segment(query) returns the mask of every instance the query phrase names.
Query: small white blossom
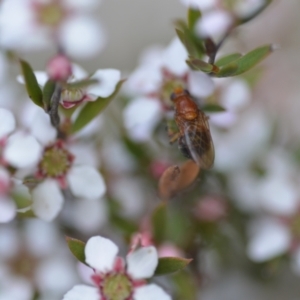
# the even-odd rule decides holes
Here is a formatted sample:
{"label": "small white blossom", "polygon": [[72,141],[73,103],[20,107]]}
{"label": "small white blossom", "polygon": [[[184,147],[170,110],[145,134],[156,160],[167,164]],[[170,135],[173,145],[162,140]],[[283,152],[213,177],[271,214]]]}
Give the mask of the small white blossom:
{"label": "small white blossom", "polygon": [[0,8],[0,28],[1,30],[0,43],[5,48],[17,50],[25,50],[29,51],[34,50],[46,49],[56,44],[58,46],[63,48],[67,55],[82,59],[93,56],[103,49],[105,42],[105,35],[103,30],[99,23],[93,18],[88,13],[94,9],[97,2],[90,0],[85,3],[77,1],[64,0],[60,1],[10,0],[4,0]]}
{"label": "small white blossom", "polygon": [[96,287],[92,287],[84,285],[78,285],[74,287],[64,296],[63,300],[74,300],[78,299],[93,300],[109,299],[116,291],[113,286],[118,286],[118,293],[119,299],[127,299],[130,297],[135,300],[148,300],[152,299],[169,300],[172,298],[167,294],[158,286],[154,284],[144,285],[141,279],[152,277],[158,263],[158,257],[156,249],[152,246],[146,247],[142,247],[135,251],[128,254],[126,260],[126,265],[125,267],[123,259],[117,256],[118,252],[118,247],[110,240],[100,236],[96,236],[89,239],[85,247],[85,252],[86,262],[96,271],[92,277]]}

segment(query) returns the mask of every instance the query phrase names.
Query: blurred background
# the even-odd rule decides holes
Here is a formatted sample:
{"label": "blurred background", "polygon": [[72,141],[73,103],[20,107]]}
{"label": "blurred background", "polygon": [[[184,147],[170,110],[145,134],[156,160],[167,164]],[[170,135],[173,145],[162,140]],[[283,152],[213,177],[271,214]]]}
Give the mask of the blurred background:
{"label": "blurred background", "polygon": [[[300,300],[300,236],[299,232],[300,206],[300,121],[299,117],[300,107],[300,61],[298,57],[300,50],[300,4],[299,0],[274,0],[272,4],[256,18],[237,29],[224,45],[222,53],[240,52],[245,53],[261,45],[272,43],[276,45],[276,51],[260,64],[256,83],[251,86],[249,78],[243,78],[251,88],[251,95],[247,105],[241,111],[237,123],[229,128],[218,127],[217,123],[211,125],[216,151],[216,163],[210,179],[202,178],[203,186],[194,188],[175,199],[173,217],[175,221],[179,210],[178,223],[184,237],[185,221],[192,216],[196,219],[193,233],[200,239],[195,272],[200,278],[185,281],[182,277],[175,278],[172,284],[166,279],[157,281],[171,290],[174,282],[184,290],[196,285],[198,289],[197,300]],[[3,269],[8,263],[18,271],[20,264],[14,257],[29,257],[26,261],[35,266],[35,274],[29,274],[39,289],[43,291],[58,290],[58,294],[62,294],[75,283],[81,281],[77,275],[78,268],[75,261],[64,244],[62,232],[84,240],[94,234],[105,233],[121,244],[124,253],[126,247],[122,238],[122,226],[126,227],[125,233],[127,240],[130,233],[141,227],[147,210],[153,208],[160,203],[157,194],[157,176],[154,170],[149,176],[153,162],[161,161],[169,165],[185,160],[177,152],[177,147],[171,148],[161,141],[162,121],[153,133],[153,141],[140,142],[132,141],[124,133],[124,125],[115,120],[122,120],[122,112],[132,99],[126,93],[111,104],[100,122],[96,157],[100,160],[99,167],[106,177],[109,193],[109,201],[96,206],[84,207],[78,200],[75,204],[67,203],[60,217],[51,225],[38,220],[4,225],[0,225],[0,252]],[[175,36],[173,20],[186,17],[186,8],[176,0],[103,0],[97,14],[107,33],[107,45],[101,54],[91,60],[77,61],[90,73],[96,68],[116,68],[122,71],[123,77],[127,77],[138,66],[141,53],[150,46],[159,45],[166,47]],[[198,210],[198,200],[204,202],[207,195],[225,202],[226,218],[206,221]],[[36,69],[43,69],[54,49],[40,53],[22,55]],[[171,242],[184,252],[183,256],[188,257],[192,253],[190,245],[184,238],[174,238],[170,235]],[[280,244],[278,252],[269,254],[265,251],[277,243],[274,223],[280,223],[279,232],[286,240]],[[125,208],[120,219],[113,212],[122,204]],[[84,208],[86,214],[91,214],[91,224],[81,215]],[[60,287],[50,278],[65,278]],[[42,296],[40,300],[55,300],[60,298]],[[42,238],[46,235],[52,239],[50,245]],[[26,244],[24,253],[19,251],[24,248],[17,243]],[[30,249],[30,244],[38,245],[38,249]],[[84,142],[93,140],[94,136],[87,138]],[[184,272],[183,277],[191,275]],[[106,130],[104,124],[111,127]],[[13,248],[20,250],[6,251]],[[178,295],[178,300],[185,299]]]}

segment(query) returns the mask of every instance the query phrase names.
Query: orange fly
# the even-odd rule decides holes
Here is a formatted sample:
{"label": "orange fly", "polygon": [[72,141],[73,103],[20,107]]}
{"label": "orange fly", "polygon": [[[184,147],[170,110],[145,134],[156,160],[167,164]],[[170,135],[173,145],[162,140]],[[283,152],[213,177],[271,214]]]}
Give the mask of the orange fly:
{"label": "orange fly", "polygon": [[208,117],[199,109],[187,90],[183,90],[182,88],[176,88],[171,96],[171,100],[173,101],[175,110],[175,121],[178,128],[179,132],[171,137],[170,142],[172,143],[178,140],[179,148],[183,154],[185,156],[194,160],[201,168],[208,169],[213,165],[214,159],[214,148],[209,128]]}

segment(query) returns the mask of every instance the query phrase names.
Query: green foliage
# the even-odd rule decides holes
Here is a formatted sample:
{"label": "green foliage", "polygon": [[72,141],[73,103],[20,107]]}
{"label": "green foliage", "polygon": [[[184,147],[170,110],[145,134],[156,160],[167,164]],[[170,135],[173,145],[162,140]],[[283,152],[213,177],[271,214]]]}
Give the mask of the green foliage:
{"label": "green foliage", "polygon": [[84,250],[85,246],[85,243],[77,239],[72,238],[70,237],[66,237],[66,240],[69,248],[72,254],[81,262],[85,264],[85,254]]}
{"label": "green foliage", "polygon": [[35,104],[41,107],[43,107],[43,95],[41,89],[38,84],[36,77],[31,67],[26,61],[22,60],[20,60],[21,69],[24,77],[26,89],[29,97]]}
{"label": "green foliage", "polygon": [[44,108],[47,112],[49,110],[51,103],[51,98],[54,92],[55,88],[55,82],[49,79],[46,83],[44,87],[43,88],[43,100]]}
{"label": "green foliage", "polygon": [[234,53],[224,56],[217,60],[217,62],[215,63],[218,67],[222,67],[236,60],[242,56],[242,54],[238,53]]}
{"label": "green foliage", "polygon": [[155,276],[165,275],[176,272],[181,270],[186,266],[193,260],[191,259],[187,259],[176,257],[163,257],[159,259],[158,265],[155,271]]}
{"label": "green foliage", "polygon": [[207,103],[209,104],[205,104],[201,109],[203,111],[208,113],[212,113],[223,112],[227,110],[221,106],[217,104],[213,104]]}
{"label": "green foliage", "polygon": [[152,220],[152,227],[153,237],[156,243],[160,243],[163,242],[166,236],[167,216],[167,208],[166,203],[163,203],[158,206],[157,206],[152,215],[151,222]]}
{"label": "green foliage", "polygon": [[82,80],[70,83],[65,84],[66,88],[69,89],[78,89],[85,88],[91,85],[98,83],[98,80],[96,79],[86,79]]}
{"label": "green foliage", "polygon": [[72,133],[76,133],[84,127],[89,123],[103,111],[106,107],[115,97],[116,96],[125,80],[121,80],[117,85],[114,92],[109,96],[105,98],[99,97],[94,101],[86,103],[86,104],[80,112],[78,116],[73,124],[72,129]]}
{"label": "green foliage", "polygon": [[189,8],[188,11],[188,17],[187,15],[188,23],[188,27],[190,30],[194,30],[195,25],[199,19],[200,17],[201,19],[201,11],[197,9],[193,8]]}
{"label": "green foliage", "polygon": [[201,71],[207,73],[213,72],[215,68],[214,69],[214,65],[208,63],[202,60],[195,58],[191,57],[186,61],[188,65],[189,65],[192,70],[196,70]]}
{"label": "green foliage", "polygon": [[254,67],[266,57],[273,52],[273,46],[271,45],[266,45],[255,49],[243,56],[229,63],[224,65],[216,75],[217,77],[221,77],[234,76],[242,74]]}

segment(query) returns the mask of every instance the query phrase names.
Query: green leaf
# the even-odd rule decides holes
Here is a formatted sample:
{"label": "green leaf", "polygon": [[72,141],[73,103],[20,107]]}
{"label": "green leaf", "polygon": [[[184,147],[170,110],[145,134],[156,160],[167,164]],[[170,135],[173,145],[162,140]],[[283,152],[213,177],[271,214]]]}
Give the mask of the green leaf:
{"label": "green leaf", "polygon": [[217,77],[221,77],[234,76],[242,74],[249,70],[255,66],[266,57],[271,53],[273,52],[273,46],[271,45],[266,45],[253,50],[245,55],[234,61],[226,65],[222,68],[220,70],[216,75]]}
{"label": "green leaf", "polygon": [[221,68],[220,69],[216,74],[213,74],[217,77],[226,77],[233,76],[233,75],[238,69],[238,65],[235,60],[234,62],[228,64]]}
{"label": "green leaf", "polygon": [[189,8],[188,13],[188,27],[190,30],[194,30],[195,25],[200,17],[201,17],[201,11],[197,9],[193,8]]}
{"label": "green leaf", "polygon": [[242,56],[242,54],[238,53],[235,53],[231,54],[224,56],[217,60],[216,65],[219,67],[221,67],[230,63],[236,60]]}
{"label": "green leaf", "polygon": [[76,89],[85,88],[91,85],[95,84],[99,82],[97,79],[85,79],[83,80],[70,83],[67,83],[66,86],[67,89]]}
{"label": "green leaf", "polygon": [[191,259],[187,259],[176,257],[163,257],[159,259],[158,265],[155,271],[155,276],[165,275],[176,272],[181,270],[186,266],[193,260]]}
{"label": "green leaf", "polygon": [[69,248],[72,254],[81,262],[85,264],[86,264],[85,259],[85,254],[84,250],[85,246],[85,243],[79,240],[69,237],[66,236],[66,240]]}
{"label": "green leaf", "polygon": [[159,243],[163,241],[165,237],[167,228],[167,212],[166,205],[167,204],[163,203],[156,207],[156,208],[153,212],[151,220],[152,222],[152,230],[154,239],[156,243]]}
{"label": "green leaf", "polygon": [[49,110],[51,102],[51,98],[55,89],[55,81],[53,81],[49,79],[44,86],[43,91],[43,100],[44,108],[47,112]]}
{"label": "green leaf", "polygon": [[32,200],[28,198],[24,195],[19,193],[14,193],[13,192],[12,197],[17,207],[17,209],[23,209],[28,207],[32,204]]}
{"label": "green leaf", "polygon": [[195,37],[194,33],[188,27],[185,21],[181,19],[175,21],[175,30],[180,40],[187,50],[190,56],[201,58],[203,55],[204,51],[203,42],[196,37]]}
{"label": "green leaf", "polygon": [[199,70],[206,73],[215,72],[219,71],[218,70],[218,67],[216,71],[216,69],[215,66],[204,61],[196,58],[191,58],[186,61],[189,66],[194,70]]}
{"label": "green leaf", "polygon": [[43,107],[43,95],[41,89],[38,84],[36,77],[31,67],[26,61],[20,59],[20,63],[25,82],[26,89],[29,96],[33,102],[37,105],[41,107]]}
{"label": "green leaf", "polygon": [[172,278],[176,291],[176,299],[193,300],[198,299],[197,295],[198,293],[198,287],[194,277],[190,272],[186,272],[184,269],[182,272],[179,272],[173,275]]}
{"label": "green leaf", "polygon": [[80,112],[78,116],[73,124],[72,129],[72,133],[74,133],[80,130],[89,123],[103,111],[110,102],[117,94],[125,80],[120,80],[122,81],[119,81],[116,87],[114,92],[108,97],[106,98],[98,97],[95,101],[86,103],[86,104]]}
{"label": "green leaf", "polygon": [[227,110],[221,106],[217,104],[205,104],[201,109],[202,111],[211,113],[218,112],[223,112]]}

